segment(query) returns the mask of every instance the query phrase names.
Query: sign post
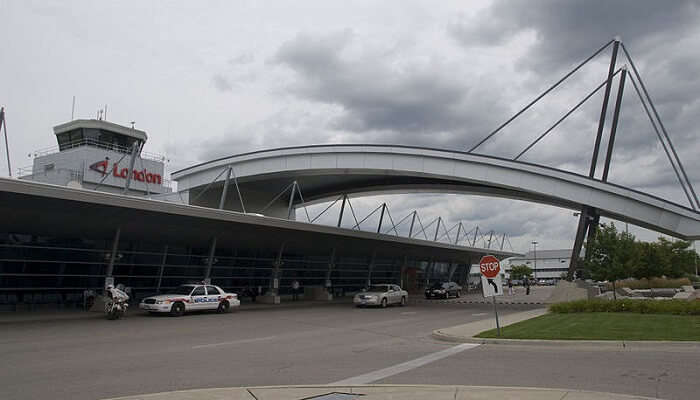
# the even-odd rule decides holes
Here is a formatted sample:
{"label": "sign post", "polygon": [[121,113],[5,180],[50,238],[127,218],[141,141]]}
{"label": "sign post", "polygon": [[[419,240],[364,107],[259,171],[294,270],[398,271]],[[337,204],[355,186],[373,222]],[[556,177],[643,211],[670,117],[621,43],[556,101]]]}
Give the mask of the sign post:
{"label": "sign post", "polygon": [[486,255],[480,259],[480,268],[482,284],[482,288],[484,297],[492,297],[496,322],[498,336],[500,337],[501,335],[500,327],[497,310],[497,305],[495,297],[503,295],[502,282],[500,274],[500,264],[498,259],[492,255]]}

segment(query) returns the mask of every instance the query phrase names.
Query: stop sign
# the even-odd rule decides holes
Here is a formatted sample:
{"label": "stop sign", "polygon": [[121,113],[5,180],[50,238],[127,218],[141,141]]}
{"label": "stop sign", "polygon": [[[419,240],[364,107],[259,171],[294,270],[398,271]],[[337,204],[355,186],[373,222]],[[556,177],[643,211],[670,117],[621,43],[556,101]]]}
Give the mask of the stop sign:
{"label": "stop sign", "polygon": [[500,269],[500,265],[499,260],[495,257],[491,255],[487,255],[482,257],[480,261],[480,268],[481,274],[488,279],[492,279],[499,275]]}

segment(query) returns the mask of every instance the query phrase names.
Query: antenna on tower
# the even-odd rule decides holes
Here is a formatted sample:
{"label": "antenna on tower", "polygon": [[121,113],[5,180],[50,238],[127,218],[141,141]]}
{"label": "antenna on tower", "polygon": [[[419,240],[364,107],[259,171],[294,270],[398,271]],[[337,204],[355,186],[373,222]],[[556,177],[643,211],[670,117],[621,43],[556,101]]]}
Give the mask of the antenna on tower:
{"label": "antenna on tower", "polygon": [[74,96],[73,95],[72,101],[71,118],[71,120],[74,120],[74,116],[75,106],[76,97]]}
{"label": "antenna on tower", "polygon": [[[5,143],[7,155],[8,173],[10,177],[12,176],[11,171],[10,156],[6,126],[5,110],[4,107],[0,107],[0,130],[4,128],[5,138]],[[1,135],[2,131],[0,131]]]}
{"label": "antenna on tower", "polygon": [[107,120],[107,104],[105,104],[104,111],[104,116],[103,118],[106,122]]}
{"label": "antenna on tower", "polygon": [[135,121],[131,121],[130,124],[131,122],[131,128],[134,129]]}

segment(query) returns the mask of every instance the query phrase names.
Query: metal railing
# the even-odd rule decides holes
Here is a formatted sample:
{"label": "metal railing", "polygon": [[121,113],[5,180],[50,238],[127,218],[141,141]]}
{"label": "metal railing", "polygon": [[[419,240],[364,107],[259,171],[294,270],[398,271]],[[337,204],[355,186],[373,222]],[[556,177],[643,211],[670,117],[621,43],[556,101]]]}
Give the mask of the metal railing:
{"label": "metal railing", "polygon": [[[33,153],[35,157],[38,157],[56,153],[60,151],[66,150],[83,146],[88,146],[127,154],[131,153],[131,148],[127,146],[122,146],[117,144],[105,142],[99,140],[88,138],[83,138],[83,139],[67,143],[59,147],[58,145],[37,150]],[[165,162],[166,157],[160,154],[142,151],[140,154],[141,158],[159,162]]]}

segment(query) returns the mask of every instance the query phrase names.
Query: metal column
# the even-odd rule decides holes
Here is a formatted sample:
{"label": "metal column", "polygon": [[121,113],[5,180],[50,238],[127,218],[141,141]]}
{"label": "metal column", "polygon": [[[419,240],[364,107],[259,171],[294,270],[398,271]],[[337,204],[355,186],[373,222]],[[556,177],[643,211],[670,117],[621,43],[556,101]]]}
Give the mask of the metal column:
{"label": "metal column", "polygon": [[377,231],[378,234],[381,233],[381,229],[384,215],[385,213],[386,207],[386,203],[383,203],[380,215]]}
{"label": "metal column", "polygon": [[372,254],[368,267],[367,286],[369,287],[371,284],[371,279],[376,260],[376,249]]}
{"label": "metal column", "polygon": [[297,181],[294,181],[292,185],[291,191],[288,208],[288,219],[291,219],[291,217],[293,209],[293,203],[295,195],[297,188]]}
{"label": "metal column", "polygon": [[439,230],[439,228],[441,224],[441,217],[438,217],[438,219],[435,233],[434,237],[434,241],[437,241]]}
{"label": "metal column", "polygon": [[285,246],[285,241],[280,246],[279,251],[273,264],[272,274],[270,284],[270,291],[273,296],[277,296],[279,292],[280,282],[279,283],[280,271],[282,264],[283,266],[282,257]]}
{"label": "metal column", "polygon": [[[8,171],[8,177],[12,177],[10,160],[10,156],[8,140],[6,126],[6,120],[4,108],[3,106],[1,109],[0,107],[0,130],[4,128],[5,137],[5,141],[7,157]],[[0,134],[2,134],[1,130]]]}
{"label": "metal column", "polygon": [[207,259],[207,263],[204,276],[204,280],[207,284],[211,283],[211,274],[212,266],[214,262],[214,257],[216,249],[217,242],[217,238],[218,237],[214,236],[211,241],[210,247]]}
{"label": "metal column", "polygon": [[113,241],[109,262],[105,274],[105,279],[112,278],[114,266],[120,239],[121,227],[117,227]]}
{"label": "metal column", "polygon": [[[589,174],[589,178],[594,179],[605,121],[614,71],[618,51],[620,43],[620,39],[615,37],[608,74],[597,132]],[[591,230],[591,222],[589,218],[593,216],[596,227],[598,222],[597,211],[593,208],[584,206],[581,210],[574,246],[572,251],[570,267],[566,279],[573,280],[584,238],[588,230],[588,241],[593,240],[595,233],[595,227]]]}
{"label": "metal column", "polygon": [[620,40],[619,38],[615,38],[612,53],[608,74],[608,78],[605,89],[599,122],[590,169],[589,172],[589,177],[594,179],[596,169],[599,151],[604,127],[606,117],[612,82]]}
{"label": "metal column", "polygon": [[621,73],[615,106],[612,125],[611,127],[606,156],[602,178],[603,183],[607,181],[612,155],[616,134],[623,95],[627,71],[625,67],[623,67]]}
{"label": "metal column", "polygon": [[344,194],[343,197],[341,205],[340,213],[338,218],[337,227],[341,227],[345,206],[347,199],[347,194]]}
{"label": "metal column", "polygon": [[221,196],[219,205],[218,209],[224,209],[225,202],[227,197],[227,193],[231,177],[232,172],[232,168],[230,167],[229,166],[222,191],[222,195]]}
{"label": "metal column", "polygon": [[331,291],[330,290],[332,286],[331,277],[332,272],[335,268],[335,266],[336,248],[334,247],[331,252],[328,268],[326,275],[325,284],[327,291]]}
{"label": "metal column", "polygon": [[159,274],[156,287],[156,292],[160,294],[160,291],[164,269],[167,259],[168,253],[168,249],[169,249],[168,245],[165,245],[164,247],[162,261],[161,259],[161,264],[159,270]]}
{"label": "metal column", "polygon": [[409,233],[408,237],[411,238],[412,238],[412,234],[416,217],[417,213],[417,211],[414,211],[409,231]]}

